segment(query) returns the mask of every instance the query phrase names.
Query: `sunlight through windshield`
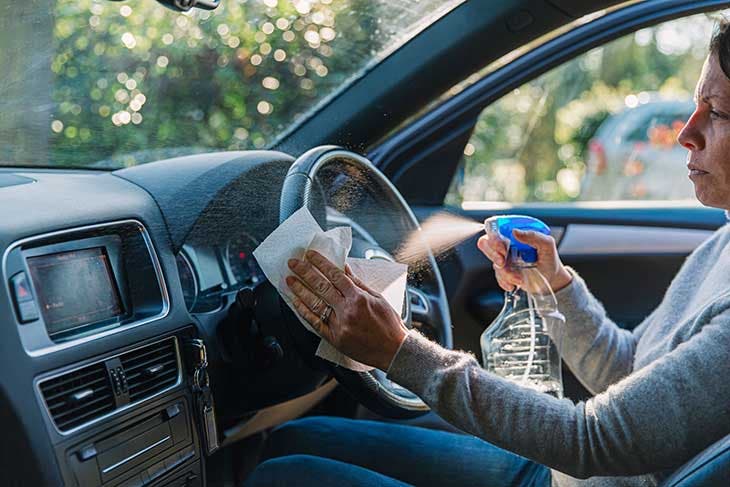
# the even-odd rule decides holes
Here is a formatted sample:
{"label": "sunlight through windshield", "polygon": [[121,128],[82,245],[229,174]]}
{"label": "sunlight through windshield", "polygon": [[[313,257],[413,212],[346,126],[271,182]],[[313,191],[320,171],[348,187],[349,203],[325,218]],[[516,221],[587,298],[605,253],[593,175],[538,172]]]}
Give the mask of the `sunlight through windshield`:
{"label": "sunlight through windshield", "polygon": [[3,66],[0,81],[0,165],[117,168],[184,154],[216,150],[267,148],[280,134],[428,25],[463,1],[409,0],[394,2],[383,0],[224,0],[214,12],[195,10],[185,14],[170,11],[153,0],[114,2],[106,0],[0,0],[0,60]]}

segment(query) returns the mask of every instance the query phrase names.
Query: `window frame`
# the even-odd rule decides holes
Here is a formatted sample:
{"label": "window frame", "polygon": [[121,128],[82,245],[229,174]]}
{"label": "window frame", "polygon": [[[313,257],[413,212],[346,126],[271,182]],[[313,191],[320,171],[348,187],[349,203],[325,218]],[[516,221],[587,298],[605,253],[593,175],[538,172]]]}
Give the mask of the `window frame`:
{"label": "window frame", "polygon": [[[449,187],[457,168],[461,152],[452,151],[449,160],[445,161],[439,148],[458,140],[464,140],[463,150],[476,121],[483,110],[516,88],[569,61],[595,48],[644,28],[691,15],[716,11],[730,7],[730,0],[716,0],[691,1],[685,0],[649,0],[644,2],[630,4],[574,28],[526,52],[438,105],[371,148],[368,154],[370,158],[400,189],[407,201],[428,206],[442,206]],[[444,182],[443,173],[437,178],[429,178],[429,182],[417,184],[413,180],[438,165],[447,165],[451,171],[448,181]]]}

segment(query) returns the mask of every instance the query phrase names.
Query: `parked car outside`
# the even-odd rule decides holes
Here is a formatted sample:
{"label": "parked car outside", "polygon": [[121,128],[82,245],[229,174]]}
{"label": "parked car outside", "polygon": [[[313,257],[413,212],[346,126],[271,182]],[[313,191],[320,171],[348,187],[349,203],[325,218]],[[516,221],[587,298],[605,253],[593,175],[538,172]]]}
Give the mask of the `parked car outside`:
{"label": "parked car outside", "polygon": [[691,100],[669,100],[649,97],[645,92],[639,97],[632,95],[626,99],[628,108],[607,118],[599,127],[589,143],[589,153],[586,171],[581,187],[580,200],[633,200],[637,199],[666,200],[693,199],[694,195],[692,185],[680,168],[685,162],[688,152],[677,143],[676,138],[695,106]]}

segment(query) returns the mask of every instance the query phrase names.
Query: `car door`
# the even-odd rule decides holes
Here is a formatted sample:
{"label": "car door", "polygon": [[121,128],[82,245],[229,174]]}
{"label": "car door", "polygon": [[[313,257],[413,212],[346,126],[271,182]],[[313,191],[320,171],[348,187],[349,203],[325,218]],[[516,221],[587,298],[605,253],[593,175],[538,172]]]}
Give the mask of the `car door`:
{"label": "car door", "polygon": [[[721,2],[708,2],[701,6],[678,2],[641,2],[589,19],[583,19],[556,37],[498,69],[487,70],[454,88],[442,103],[372,149],[371,157],[394,181],[423,222],[444,209],[478,223],[495,214],[527,214],[541,219],[550,225],[564,262],[579,273],[616,323],[632,330],[656,307],[688,254],[726,222],[724,211],[703,207],[695,200],[676,136],[683,123],[663,114],[691,102],[694,85],[700,71]],[[503,298],[489,263],[475,246],[478,235],[466,235],[461,243],[439,256],[440,266],[450,300],[455,348],[470,350],[479,356],[479,336],[500,310]],[[610,136],[600,141],[610,156],[599,169],[595,162],[596,136],[603,133],[632,134],[633,139]],[[578,400],[588,394],[568,372],[565,394]],[[550,66],[535,67],[552,55]],[[648,123],[630,125],[634,119],[648,119]],[[649,14],[644,3],[654,4]],[[648,118],[638,113],[658,113]],[[629,151],[614,150],[628,145]]]}

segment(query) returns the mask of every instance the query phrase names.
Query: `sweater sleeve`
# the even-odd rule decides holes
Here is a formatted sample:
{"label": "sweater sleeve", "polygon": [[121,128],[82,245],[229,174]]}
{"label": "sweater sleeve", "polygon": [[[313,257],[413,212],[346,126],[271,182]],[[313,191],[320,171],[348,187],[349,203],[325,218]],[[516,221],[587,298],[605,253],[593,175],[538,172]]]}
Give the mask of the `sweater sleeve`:
{"label": "sweater sleeve", "polygon": [[586,402],[575,404],[566,399],[558,399],[514,384],[483,370],[472,355],[443,349],[412,330],[406,339],[388,369],[388,377],[417,394],[437,413],[455,426],[503,448],[575,477],[634,475],[675,468],[708,445],[730,432],[730,362],[726,354],[730,347],[730,311],[718,315],[690,339],[659,359],[633,373]]}
{"label": "sweater sleeve", "polygon": [[556,293],[558,308],[566,318],[560,354],[573,373],[589,391],[595,394],[605,390],[609,385],[617,382],[632,372],[637,335],[616,325],[607,315],[603,306],[590,292],[582,278],[572,269],[568,268],[573,277],[570,284]]}

